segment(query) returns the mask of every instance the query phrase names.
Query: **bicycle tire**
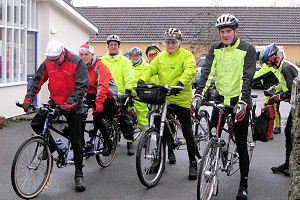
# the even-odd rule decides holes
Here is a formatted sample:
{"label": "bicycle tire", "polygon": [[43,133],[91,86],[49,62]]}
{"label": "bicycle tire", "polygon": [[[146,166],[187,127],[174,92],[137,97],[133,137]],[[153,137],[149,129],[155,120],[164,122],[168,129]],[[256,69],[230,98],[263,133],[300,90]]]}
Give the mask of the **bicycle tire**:
{"label": "bicycle tire", "polygon": [[202,158],[206,146],[207,146],[208,143],[210,138],[210,128],[209,115],[206,110],[201,110],[200,113],[199,119],[195,119],[196,121],[197,122],[193,123],[194,127],[193,126],[195,140],[197,147],[199,153]]}
{"label": "bicycle tire", "polygon": [[[139,141],[136,154],[136,168],[138,177],[141,183],[145,186],[150,188],[154,186],[158,183],[161,178],[165,168],[165,161],[166,153],[163,138],[159,136],[158,130],[154,128],[150,128],[142,135]],[[161,140],[160,144],[158,147],[159,139]],[[157,152],[161,152],[159,156]],[[145,162],[142,160],[145,159]]]}
{"label": "bicycle tire", "polygon": [[[49,147],[45,146],[46,142],[44,138],[38,137],[31,137],[22,143],[18,149],[15,155],[12,163],[11,174],[11,179],[12,185],[14,190],[18,196],[24,199],[30,199],[35,197],[43,190],[47,183],[50,177],[52,169],[53,159]],[[41,177],[40,182],[37,178]],[[40,172],[41,168],[43,170]],[[23,163],[25,166],[24,168]]]}
{"label": "bicycle tire", "polygon": [[214,188],[216,185],[218,180],[217,179],[217,171],[213,171],[216,169],[216,170],[220,169],[217,166],[217,168],[214,166],[218,165],[218,161],[216,160],[217,156],[216,157],[217,150],[213,140],[210,140],[206,147],[204,151],[203,156],[200,162],[198,174],[197,189],[197,200],[207,200],[211,198],[213,194]]}
{"label": "bicycle tire", "polygon": [[100,131],[98,130],[96,135],[95,146],[96,151],[98,151],[100,152],[96,154],[96,159],[98,164],[102,167],[107,167],[111,164],[115,157],[117,152],[119,140],[119,136],[118,127],[117,123],[113,120],[105,120],[105,122],[107,126],[107,131],[109,135],[109,138],[112,142],[112,147],[110,155],[106,156],[104,156],[102,155],[103,145],[104,139]]}

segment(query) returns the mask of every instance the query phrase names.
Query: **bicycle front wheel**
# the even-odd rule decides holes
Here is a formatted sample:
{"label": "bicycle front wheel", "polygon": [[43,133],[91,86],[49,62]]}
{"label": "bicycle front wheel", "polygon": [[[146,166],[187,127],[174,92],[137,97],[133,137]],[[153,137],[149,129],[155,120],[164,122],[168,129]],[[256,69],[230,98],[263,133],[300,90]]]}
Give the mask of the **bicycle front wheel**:
{"label": "bicycle front wheel", "polygon": [[193,129],[194,131],[194,135],[198,151],[201,157],[202,157],[205,149],[209,141],[210,134],[209,117],[209,116],[207,112],[208,111],[202,110],[201,109],[199,118],[194,120],[194,125]]}
{"label": "bicycle front wheel", "polygon": [[18,149],[14,157],[11,170],[11,180],[13,188],[17,195],[22,198],[26,199],[30,199],[36,197],[43,189],[46,185],[49,179],[51,173],[53,160],[49,148],[46,144],[44,139],[40,137],[32,137],[25,141]]}
{"label": "bicycle front wheel", "polygon": [[136,158],[136,168],[138,177],[142,184],[148,187],[152,187],[156,185],[159,181],[162,175],[165,168],[165,158],[166,152],[163,143],[163,138],[159,136],[159,134],[156,129],[150,128],[142,135],[139,141],[137,149]]}
{"label": "bicycle front wheel", "polygon": [[197,200],[206,200],[211,199],[214,190],[217,185],[217,173],[218,167],[217,152],[217,148],[214,144],[213,140],[210,140],[205,150],[204,151],[202,159],[201,159],[198,173],[197,192]]}
{"label": "bicycle front wheel", "polygon": [[104,139],[100,131],[98,129],[95,142],[96,156],[97,163],[102,167],[106,167],[110,165],[114,159],[115,158],[118,147],[119,137],[118,127],[117,123],[113,120],[106,120],[105,122],[107,127],[107,131],[109,136],[109,140],[111,141],[110,152],[110,154],[105,156],[102,154],[104,145]]}

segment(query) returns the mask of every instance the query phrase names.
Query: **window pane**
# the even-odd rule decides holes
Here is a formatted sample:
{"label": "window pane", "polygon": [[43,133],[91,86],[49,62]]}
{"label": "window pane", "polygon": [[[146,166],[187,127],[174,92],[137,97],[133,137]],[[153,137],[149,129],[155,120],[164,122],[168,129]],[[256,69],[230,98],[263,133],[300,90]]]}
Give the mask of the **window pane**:
{"label": "window pane", "polygon": [[7,5],[7,21],[9,25],[12,25],[13,21],[13,14],[12,16],[13,10],[13,1],[9,0],[8,0]]}
{"label": "window pane", "polygon": [[21,17],[21,22],[20,22],[22,27],[26,26],[25,25],[25,13],[26,15],[25,10],[26,12],[25,8],[26,4],[26,0],[21,0],[21,15],[20,13]]}
{"label": "window pane", "polygon": [[4,23],[2,22],[3,16],[2,17],[3,10],[2,12],[3,4],[3,0],[0,0],[0,24]]}
{"label": "window pane", "polygon": [[4,28],[0,28],[0,33],[1,31],[0,35],[1,39],[0,40],[0,83],[3,83],[4,82],[4,78],[3,74],[5,73],[4,70],[4,61],[3,52],[4,54],[3,47],[3,40]]}
{"label": "window pane", "polygon": [[13,54],[14,58],[13,56],[14,70],[14,75],[13,80],[14,82],[18,82],[19,80],[19,74],[20,68],[19,57],[20,59],[19,50],[20,50],[19,46],[20,38],[19,40],[19,35],[20,31],[18,30],[14,30],[14,47],[13,51],[15,52]]}
{"label": "window pane", "polygon": [[26,31],[23,31],[22,29],[21,34],[21,41],[20,46],[21,50],[20,57],[20,81],[24,81],[26,80],[25,77],[25,39]]}
{"label": "window pane", "polygon": [[7,52],[6,60],[7,58],[6,65],[6,81],[7,83],[12,82],[12,71],[13,67],[12,58],[13,51],[12,38],[12,29],[7,29],[7,45],[6,54]]}
{"label": "window pane", "polygon": [[21,3],[20,0],[15,0],[14,3],[14,22],[15,26],[19,27],[20,21],[19,17],[20,15],[20,7]]}

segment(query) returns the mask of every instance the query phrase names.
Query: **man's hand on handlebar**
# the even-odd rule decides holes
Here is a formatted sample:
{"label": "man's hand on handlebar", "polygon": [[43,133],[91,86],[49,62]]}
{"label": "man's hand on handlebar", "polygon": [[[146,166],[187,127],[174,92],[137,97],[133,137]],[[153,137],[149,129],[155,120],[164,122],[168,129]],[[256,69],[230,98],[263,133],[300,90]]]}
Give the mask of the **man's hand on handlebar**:
{"label": "man's hand on handlebar", "polygon": [[[182,89],[180,88],[172,88],[170,92],[170,94],[176,95],[180,93]],[[183,87],[184,87],[183,82],[182,84],[179,80],[176,86]]]}

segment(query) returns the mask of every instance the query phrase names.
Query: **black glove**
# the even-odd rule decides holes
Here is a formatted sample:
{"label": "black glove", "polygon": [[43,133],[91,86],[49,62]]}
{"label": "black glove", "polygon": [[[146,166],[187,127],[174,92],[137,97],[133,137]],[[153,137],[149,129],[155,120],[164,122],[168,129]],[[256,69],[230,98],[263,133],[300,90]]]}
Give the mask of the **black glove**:
{"label": "black glove", "polygon": [[[172,88],[170,92],[171,94],[176,95],[180,93],[182,89],[178,88]],[[182,83],[178,81],[177,85],[176,86],[184,87],[183,83]]]}
{"label": "black glove", "polygon": [[242,102],[240,102],[234,106],[233,112],[235,115],[235,120],[239,122],[243,120],[246,114],[246,105]]}
{"label": "black glove", "polygon": [[130,97],[132,92],[131,90],[127,89],[125,91],[126,96]]}
{"label": "black glove", "polygon": [[279,95],[273,95],[269,98],[268,103],[268,105],[273,105],[275,103],[281,102],[280,101]]}
{"label": "black glove", "polygon": [[190,107],[190,109],[193,113],[198,111],[202,104],[203,100],[204,99],[200,96],[195,96],[192,101]]}
{"label": "black glove", "polygon": [[146,83],[142,80],[139,80],[137,84],[139,86],[141,86],[142,85]]}
{"label": "black glove", "polygon": [[27,114],[29,107],[30,107],[32,103],[30,102],[23,102],[22,107],[25,113],[26,112]]}

